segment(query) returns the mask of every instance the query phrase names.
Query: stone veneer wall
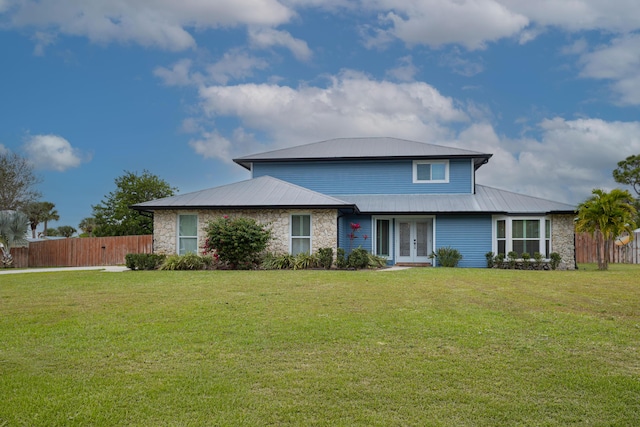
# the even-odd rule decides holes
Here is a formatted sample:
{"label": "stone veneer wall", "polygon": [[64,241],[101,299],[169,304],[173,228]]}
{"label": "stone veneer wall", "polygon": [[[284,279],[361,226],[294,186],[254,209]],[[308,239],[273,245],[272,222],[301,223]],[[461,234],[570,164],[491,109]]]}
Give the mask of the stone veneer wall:
{"label": "stone veneer wall", "polygon": [[560,269],[575,270],[575,242],[574,238],[575,232],[574,219],[574,215],[551,215],[552,227],[552,233],[551,237],[552,245],[552,252],[557,252],[562,257]]}
{"label": "stone veneer wall", "polygon": [[273,238],[269,244],[268,251],[278,253],[289,253],[290,225],[290,215],[295,214],[311,214],[312,236],[312,248],[314,253],[320,248],[330,247],[336,250],[337,246],[337,210],[286,210],[282,209],[260,210],[234,210],[212,209],[211,210],[183,211],[155,211],[154,216],[154,252],[164,254],[177,254],[177,220],[178,214],[198,214],[198,247],[204,245],[205,237],[204,228],[207,222],[226,215],[230,217],[250,217],[262,224],[269,224],[273,232]]}

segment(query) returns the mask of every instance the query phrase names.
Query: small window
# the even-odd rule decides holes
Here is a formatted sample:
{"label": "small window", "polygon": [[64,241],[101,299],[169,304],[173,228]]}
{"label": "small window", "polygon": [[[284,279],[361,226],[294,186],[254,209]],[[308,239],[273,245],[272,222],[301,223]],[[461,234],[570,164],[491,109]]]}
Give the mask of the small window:
{"label": "small window", "polygon": [[506,255],[506,220],[498,220],[497,223],[497,230],[496,228],[497,236],[497,254]]}
{"label": "small window", "polygon": [[390,219],[377,219],[376,222],[376,240],[375,245],[376,250],[375,254],[379,256],[390,257]]}
{"label": "small window", "polygon": [[449,161],[413,161],[413,183],[445,183],[449,181]]}
{"label": "small window", "polygon": [[291,254],[296,255],[302,253],[311,253],[311,215],[291,215]]}
{"label": "small window", "polygon": [[198,250],[197,245],[197,215],[188,214],[190,215],[178,215],[178,254],[183,255],[190,253],[197,253]]}

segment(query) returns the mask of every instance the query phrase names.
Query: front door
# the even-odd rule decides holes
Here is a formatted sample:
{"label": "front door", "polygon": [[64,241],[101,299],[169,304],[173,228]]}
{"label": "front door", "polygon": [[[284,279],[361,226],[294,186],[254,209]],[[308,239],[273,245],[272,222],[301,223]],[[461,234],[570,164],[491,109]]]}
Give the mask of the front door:
{"label": "front door", "polygon": [[431,263],[430,256],[432,245],[432,219],[400,219],[396,221],[398,241],[396,246],[397,250],[397,263]]}

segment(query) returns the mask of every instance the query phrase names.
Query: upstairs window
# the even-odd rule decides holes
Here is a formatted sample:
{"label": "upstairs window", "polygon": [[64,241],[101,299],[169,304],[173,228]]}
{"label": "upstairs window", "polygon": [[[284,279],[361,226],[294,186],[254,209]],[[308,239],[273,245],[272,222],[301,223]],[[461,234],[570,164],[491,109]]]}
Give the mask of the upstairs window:
{"label": "upstairs window", "polygon": [[445,160],[439,161],[413,161],[413,183],[445,183],[449,182],[449,162]]}

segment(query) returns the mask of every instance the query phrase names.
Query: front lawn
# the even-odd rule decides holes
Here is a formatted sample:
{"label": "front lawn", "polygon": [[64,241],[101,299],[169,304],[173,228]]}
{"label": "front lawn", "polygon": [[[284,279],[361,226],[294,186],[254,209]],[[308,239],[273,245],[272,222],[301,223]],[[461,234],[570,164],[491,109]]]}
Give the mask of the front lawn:
{"label": "front lawn", "polygon": [[413,426],[557,426],[640,426],[640,266],[612,265],[608,273],[589,268],[573,272],[427,268],[398,271],[301,271],[99,272],[35,273],[0,276],[0,426]]}

